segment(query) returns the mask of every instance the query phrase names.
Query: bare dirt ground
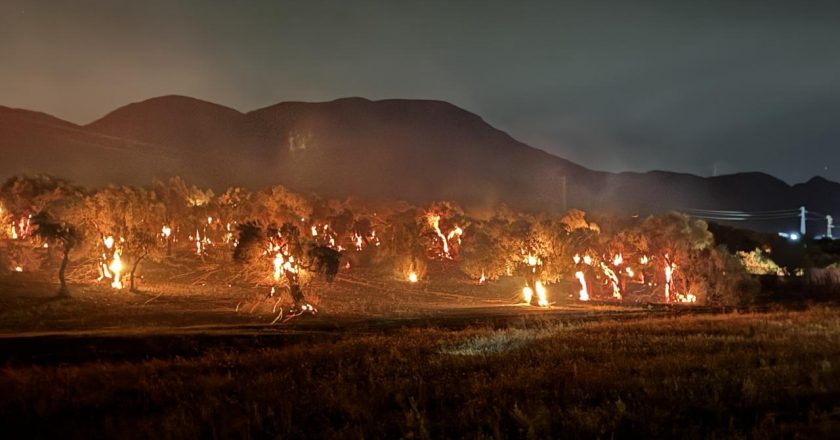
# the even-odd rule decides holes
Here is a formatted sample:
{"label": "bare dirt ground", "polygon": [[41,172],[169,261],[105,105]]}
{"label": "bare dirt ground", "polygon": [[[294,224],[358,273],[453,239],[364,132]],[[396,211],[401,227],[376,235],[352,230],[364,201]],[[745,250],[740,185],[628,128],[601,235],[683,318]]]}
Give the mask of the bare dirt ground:
{"label": "bare dirt ground", "polygon": [[464,279],[438,277],[438,281],[422,281],[415,284],[356,270],[343,273],[332,283],[315,280],[306,289],[308,298],[320,310],[313,316],[305,315],[286,321],[276,319],[289,305],[288,293],[281,288],[272,296],[269,288],[220,283],[188,274],[165,283],[140,281],[141,291],[115,290],[104,283],[80,283],[71,285],[72,298],[57,298],[57,286],[42,273],[20,273],[0,278],[0,362],[57,362],[74,360],[125,359],[194,355],[215,347],[274,346],[302,340],[333,338],[346,333],[386,332],[397,329],[430,326],[460,329],[475,326],[531,325],[554,320],[570,321],[683,313],[689,309],[612,303],[579,303],[571,295],[553,291],[551,308],[545,309],[517,303],[520,286],[517,281],[493,282],[482,285]]}

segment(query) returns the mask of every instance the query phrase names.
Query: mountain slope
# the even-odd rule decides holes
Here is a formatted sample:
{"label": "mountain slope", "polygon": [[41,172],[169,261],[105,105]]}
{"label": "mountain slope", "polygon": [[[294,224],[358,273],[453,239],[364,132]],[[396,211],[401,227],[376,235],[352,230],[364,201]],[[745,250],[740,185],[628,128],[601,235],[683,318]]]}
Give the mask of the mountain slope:
{"label": "mountain slope", "polygon": [[277,184],[334,197],[397,198],[420,202],[446,198],[476,207],[502,203],[521,209],[558,211],[566,207],[642,214],[682,208],[749,210],[787,209],[804,205],[816,211],[833,214],[840,204],[840,184],[817,178],[794,187],[764,173],[744,173],[710,178],[660,171],[645,173],[610,173],[594,171],[529,146],[492,127],[476,115],[442,101],[396,99],[376,101],[359,98],[346,98],[324,103],[286,102],[245,113],[223,106],[183,96],[166,96],[126,105],[83,127],[39,113],[0,107],[0,149],[5,159],[0,166],[0,178],[21,172],[46,171],[87,184],[120,183],[146,183],[152,178],[178,174],[197,184],[218,189],[232,185],[259,187]]}

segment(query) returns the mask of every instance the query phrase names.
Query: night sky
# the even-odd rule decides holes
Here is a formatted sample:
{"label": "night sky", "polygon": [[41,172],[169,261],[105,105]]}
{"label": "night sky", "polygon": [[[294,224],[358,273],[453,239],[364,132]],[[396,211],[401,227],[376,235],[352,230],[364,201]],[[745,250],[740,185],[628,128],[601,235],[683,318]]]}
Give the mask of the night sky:
{"label": "night sky", "polygon": [[526,143],[593,168],[612,171],[664,169],[707,175],[757,170],[770,173],[793,183],[818,175],[840,181],[840,8],[828,2],[789,1],[603,2],[488,2],[333,1],[269,2],[147,0],[143,1],[1,1],[0,6],[0,105],[40,110],[77,123],[88,123],[121,105],[165,94],[189,95],[246,111],[288,100],[321,101],[344,97],[441,99],[472,111]]}

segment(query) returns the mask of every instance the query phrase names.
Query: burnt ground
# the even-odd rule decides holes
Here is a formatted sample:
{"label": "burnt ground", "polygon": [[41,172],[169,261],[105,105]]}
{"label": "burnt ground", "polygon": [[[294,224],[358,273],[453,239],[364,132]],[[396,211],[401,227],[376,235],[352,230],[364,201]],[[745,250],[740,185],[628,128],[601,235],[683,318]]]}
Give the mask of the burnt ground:
{"label": "burnt ground", "polygon": [[55,284],[42,280],[43,274],[23,273],[0,278],[0,363],[32,363],[36,364],[101,360],[127,360],[198,355],[210,349],[223,348],[245,349],[281,346],[306,341],[327,340],[352,334],[388,333],[411,328],[431,327],[456,330],[477,326],[501,328],[509,326],[537,326],[554,321],[566,322],[603,319],[630,319],[647,316],[705,312],[705,309],[654,305],[632,305],[604,302],[579,303],[572,296],[555,294],[552,306],[546,309],[517,303],[519,288],[517,282],[493,282],[483,285],[461,280],[409,283],[394,279],[364,280],[365,274],[342,274],[332,283],[316,281],[307,287],[308,298],[318,307],[318,314],[274,321],[281,312],[288,314],[289,303],[286,292],[280,290],[273,297],[265,287],[228,285],[194,280],[160,283],[142,282],[142,291],[114,290],[105,284],[81,283],[71,285],[72,297],[57,298]]}

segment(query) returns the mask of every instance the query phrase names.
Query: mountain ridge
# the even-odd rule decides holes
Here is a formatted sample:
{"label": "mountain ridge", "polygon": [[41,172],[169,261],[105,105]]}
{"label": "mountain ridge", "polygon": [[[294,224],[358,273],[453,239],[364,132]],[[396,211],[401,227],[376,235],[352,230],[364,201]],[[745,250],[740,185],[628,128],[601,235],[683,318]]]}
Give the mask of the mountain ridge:
{"label": "mountain ridge", "polygon": [[255,187],[282,184],[299,191],[310,191],[329,197],[360,197],[405,199],[414,203],[448,198],[466,205],[493,205],[501,203],[527,210],[560,211],[569,207],[605,211],[650,213],[683,208],[755,210],[786,208],[807,203],[818,206],[817,211],[834,213],[834,206],[840,206],[840,184],[818,176],[793,186],[765,172],[747,172],[711,177],[661,170],[613,173],[594,170],[526,144],[487,123],[482,117],[450,103],[438,100],[343,98],[325,102],[287,101],[244,112],[215,103],[180,95],[166,95],[124,105],[85,125],[77,125],[43,113],[0,106],[0,151],[7,155],[23,149],[28,153],[0,166],[0,178],[23,172],[48,172],[86,184],[125,183],[140,184],[177,174],[197,184],[217,188],[235,185]]}

